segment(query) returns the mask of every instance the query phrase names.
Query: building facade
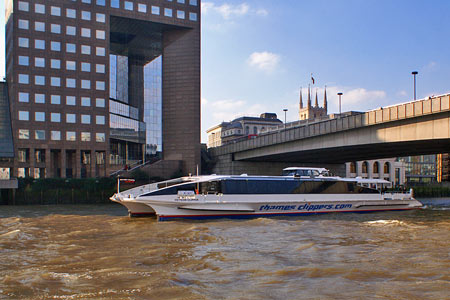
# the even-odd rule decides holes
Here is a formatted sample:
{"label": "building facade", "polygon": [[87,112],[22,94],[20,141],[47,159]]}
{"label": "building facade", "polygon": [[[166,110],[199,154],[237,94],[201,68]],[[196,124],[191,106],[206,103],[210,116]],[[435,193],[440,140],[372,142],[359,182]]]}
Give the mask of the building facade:
{"label": "building facade", "polygon": [[6,73],[9,94],[12,129],[16,158],[11,172],[14,176],[51,177],[84,177],[107,176],[112,171],[134,163],[141,162],[158,155],[164,160],[181,161],[183,173],[193,173],[200,162],[200,0],[6,0]]}
{"label": "building facade", "polygon": [[346,177],[354,178],[357,177],[372,179],[383,179],[391,182],[394,186],[403,185],[406,183],[405,164],[399,161],[395,158],[390,158],[386,159],[382,159],[362,161],[352,162],[346,162]]}
{"label": "building facade", "polygon": [[266,132],[268,130],[276,128],[283,123],[277,117],[276,113],[264,113],[257,117],[253,117],[245,116],[237,118],[229,122],[224,122],[209,129],[207,131],[208,140],[207,145],[208,148],[220,146],[238,139],[247,138],[251,138],[258,135],[262,132]]}

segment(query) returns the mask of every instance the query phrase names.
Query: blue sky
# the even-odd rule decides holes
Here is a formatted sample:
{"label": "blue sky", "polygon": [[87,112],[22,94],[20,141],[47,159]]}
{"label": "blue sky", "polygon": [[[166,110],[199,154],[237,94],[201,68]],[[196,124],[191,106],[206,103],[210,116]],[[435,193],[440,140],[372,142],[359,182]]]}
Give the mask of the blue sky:
{"label": "blue sky", "polygon": [[[316,81],[315,88],[319,88],[319,98],[322,103],[323,86],[327,85],[330,112],[338,112],[337,91],[343,91],[342,110],[365,110],[413,100],[413,83],[411,71],[417,70],[417,99],[450,92],[450,0],[316,0],[312,1],[292,0],[211,0],[202,2],[202,141],[206,142],[205,130],[223,121],[228,121],[235,117],[245,115],[258,115],[264,112],[275,112],[284,120],[283,108],[288,108],[287,121],[295,121],[298,117],[298,100],[300,87],[304,87],[304,99],[312,72]],[[0,77],[4,77],[4,51],[0,57]],[[0,49],[4,49],[4,27],[0,28]],[[0,0],[0,11],[4,12],[4,1]],[[0,22],[4,25],[4,13],[0,13]]]}

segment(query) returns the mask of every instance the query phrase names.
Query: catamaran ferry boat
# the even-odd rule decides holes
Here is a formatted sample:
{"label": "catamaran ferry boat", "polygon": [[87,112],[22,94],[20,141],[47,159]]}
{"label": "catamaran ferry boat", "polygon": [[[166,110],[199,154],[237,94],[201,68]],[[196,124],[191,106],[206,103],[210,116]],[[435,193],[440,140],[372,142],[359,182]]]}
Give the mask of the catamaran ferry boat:
{"label": "catamaran ferry boat", "polygon": [[156,214],[159,220],[168,220],[178,218],[200,219],[211,218],[236,218],[286,216],[292,216],[338,212],[367,212],[420,209],[424,206],[415,199],[411,190],[407,192],[385,192],[381,189],[371,188],[362,185],[381,186],[390,182],[378,179],[361,179],[326,176],[312,167],[306,174],[303,168],[297,168],[294,173],[285,171],[285,176],[212,175],[183,177],[176,179],[141,186],[114,194],[110,199],[125,206],[128,210],[130,216],[135,216]]}

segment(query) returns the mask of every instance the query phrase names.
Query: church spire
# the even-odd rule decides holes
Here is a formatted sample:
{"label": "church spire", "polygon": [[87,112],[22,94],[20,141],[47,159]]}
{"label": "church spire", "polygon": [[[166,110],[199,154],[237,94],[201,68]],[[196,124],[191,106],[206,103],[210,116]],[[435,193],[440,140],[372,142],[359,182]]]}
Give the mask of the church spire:
{"label": "church spire", "polygon": [[300,108],[301,110],[303,108],[302,95],[302,86],[300,89],[300,98],[299,102]]}
{"label": "church spire", "polygon": [[319,107],[318,102],[318,96],[317,92],[318,94],[317,89],[316,87],[315,103],[315,107],[318,108]]}
{"label": "church spire", "polygon": [[308,98],[307,107],[310,108],[311,108],[311,100],[310,89],[310,85],[308,85]]}
{"label": "church spire", "polygon": [[326,86],[325,84],[324,97],[324,106],[325,114],[327,114],[327,97],[326,90]]}

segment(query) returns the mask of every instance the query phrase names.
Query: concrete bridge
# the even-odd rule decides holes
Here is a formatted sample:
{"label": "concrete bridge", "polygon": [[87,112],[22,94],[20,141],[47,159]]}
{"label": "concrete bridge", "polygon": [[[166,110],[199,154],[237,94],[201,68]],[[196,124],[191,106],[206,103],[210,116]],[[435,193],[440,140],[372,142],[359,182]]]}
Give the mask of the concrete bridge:
{"label": "concrete bridge", "polygon": [[253,139],[241,141],[210,149],[210,154],[216,161],[214,172],[223,174],[250,173],[279,173],[282,167],[296,165],[305,165],[324,166],[333,169],[340,174],[344,173],[343,162],[402,156],[450,152],[450,93],[422,100],[385,107],[355,115],[302,124],[295,123],[287,124],[285,128],[263,134]]}

